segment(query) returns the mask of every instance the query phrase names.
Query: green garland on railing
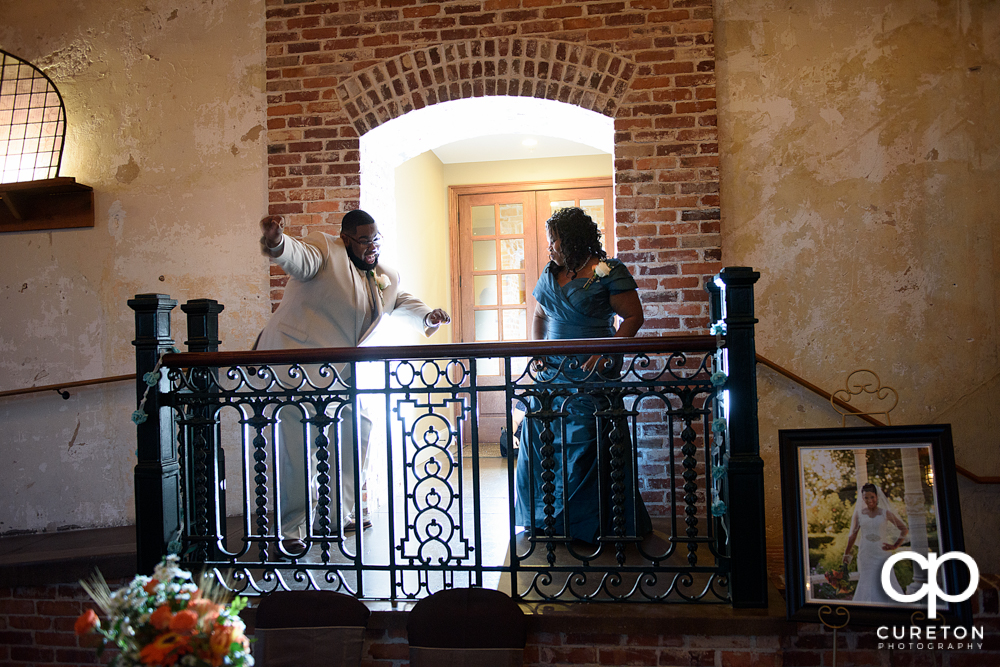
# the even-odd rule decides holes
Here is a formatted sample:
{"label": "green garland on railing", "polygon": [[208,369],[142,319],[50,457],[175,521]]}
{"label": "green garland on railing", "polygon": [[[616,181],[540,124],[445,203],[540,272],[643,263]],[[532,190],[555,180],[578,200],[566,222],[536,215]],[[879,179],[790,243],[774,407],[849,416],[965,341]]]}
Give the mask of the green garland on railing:
{"label": "green garland on railing", "polygon": [[[711,511],[713,517],[720,517],[725,515],[727,511],[726,503],[719,497],[717,487],[713,485]],[[725,418],[720,417],[713,420],[712,425],[712,431],[719,437],[725,438],[725,434],[729,424]],[[728,375],[720,370],[710,375],[710,380],[713,386],[718,387],[724,386],[728,380]],[[712,477],[714,482],[719,483],[727,472],[729,467],[724,463],[712,467]],[[712,325],[713,333],[719,335],[718,325]]]}
{"label": "green garland on railing", "polygon": [[143,379],[147,386],[137,410],[134,411],[131,416],[132,421],[137,425],[144,423],[149,418],[144,409],[150,389],[158,384],[162,376],[160,369],[162,362],[163,356],[168,353],[180,353],[176,346],[171,348],[161,351],[153,370],[143,375]]}

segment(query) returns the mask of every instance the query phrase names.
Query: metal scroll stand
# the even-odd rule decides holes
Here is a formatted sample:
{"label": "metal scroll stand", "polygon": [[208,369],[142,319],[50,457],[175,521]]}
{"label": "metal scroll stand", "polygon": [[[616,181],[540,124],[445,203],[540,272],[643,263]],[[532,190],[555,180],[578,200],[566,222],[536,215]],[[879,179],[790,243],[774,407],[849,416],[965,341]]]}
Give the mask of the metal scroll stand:
{"label": "metal scroll stand", "polygon": [[[821,623],[828,628],[833,629],[833,643],[832,666],[836,667],[837,661],[837,639],[838,629],[845,627],[850,621],[850,614],[848,609],[842,606],[832,608],[828,605],[823,605],[818,612],[818,616]],[[827,620],[826,615],[832,615],[844,618],[843,622],[838,624]]]}
{"label": "metal scroll stand", "polygon": [[[836,411],[842,415],[842,427],[846,425],[847,416],[861,416],[884,415],[887,425],[892,425],[889,414],[898,404],[898,394],[892,387],[882,386],[879,376],[871,370],[860,369],[853,372],[848,376],[845,389],[838,390],[831,395],[831,404]],[[845,606],[832,607],[824,604],[818,611],[818,618],[823,625],[833,630],[832,666],[837,667],[837,638],[838,630],[847,626],[850,621],[850,612]],[[879,402],[891,397],[892,403],[887,408],[868,412],[841,409],[843,405],[850,406],[851,399],[862,394],[874,396]],[[827,617],[843,618],[843,622],[838,623],[834,620],[828,620]],[[873,381],[865,375],[873,377]]]}
{"label": "metal scroll stand", "polygon": [[[885,425],[891,425],[890,413],[898,403],[898,393],[891,387],[882,385],[879,376],[872,371],[865,369],[860,369],[853,372],[847,377],[845,389],[838,390],[832,394],[830,399],[832,407],[842,415],[842,427],[846,425],[847,416],[862,417],[870,417],[874,415],[885,415]],[[851,405],[852,398],[864,394],[871,396],[870,401],[886,401],[891,399],[891,404],[886,406],[874,406],[882,408],[870,411],[863,411]]]}

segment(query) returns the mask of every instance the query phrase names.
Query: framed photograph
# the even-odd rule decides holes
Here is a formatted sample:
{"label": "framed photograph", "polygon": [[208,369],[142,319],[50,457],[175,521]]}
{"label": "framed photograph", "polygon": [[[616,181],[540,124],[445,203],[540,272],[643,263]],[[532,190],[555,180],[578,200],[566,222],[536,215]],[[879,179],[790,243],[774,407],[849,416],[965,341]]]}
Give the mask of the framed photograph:
{"label": "framed photograph", "polygon": [[[850,614],[850,623],[879,625],[923,620],[928,614],[927,597],[911,603],[896,602],[883,588],[881,575],[884,564],[893,554],[905,551],[941,555],[964,548],[950,425],[779,430],[787,608],[790,620],[819,622],[819,612],[844,606]],[[899,593],[914,593],[927,583],[928,573],[911,558],[899,560],[892,569],[889,583]],[[970,571],[957,560],[948,560],[938,569],[938,585],[949,594],[967,590]],[[937,601],[937,617],[961,623],[971,623],[971,605],[967,602]]]}

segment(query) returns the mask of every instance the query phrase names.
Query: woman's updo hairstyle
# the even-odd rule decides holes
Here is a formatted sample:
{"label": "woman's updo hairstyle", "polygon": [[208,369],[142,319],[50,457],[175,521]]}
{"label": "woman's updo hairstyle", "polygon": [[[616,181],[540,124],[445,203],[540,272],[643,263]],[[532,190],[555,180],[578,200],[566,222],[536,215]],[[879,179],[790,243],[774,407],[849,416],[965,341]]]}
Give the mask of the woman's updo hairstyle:
{"label": "woman's updo hairstyle", "polygon": [[863,494],[869,492],[877,494],[877,488],[875,484],[871,483],[865,483],[861,488],[861,493]]}
{"label": "woman's updo hairstyle", "polygon": [[601,233],[597,225],[589,215],[582,209],[578,207],[570,207],[557,210],[546,222],[547,227],[553,235],[560,240],[562,252],[566,259],[566,268],[571,271],[578,270],[592,255],[602,260],[607,258],[607,254],[601,245]]}

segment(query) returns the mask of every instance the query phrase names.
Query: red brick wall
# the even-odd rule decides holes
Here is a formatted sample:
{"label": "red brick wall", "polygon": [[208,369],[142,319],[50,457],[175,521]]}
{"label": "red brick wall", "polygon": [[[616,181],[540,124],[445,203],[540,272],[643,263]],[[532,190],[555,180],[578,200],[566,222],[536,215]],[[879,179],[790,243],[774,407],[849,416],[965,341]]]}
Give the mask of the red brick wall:
{"label": "red brick wall", "polygon": [[[89,597],[79,584],[55,584],[35,587],[0,588],[0,665],[12,667],[32,667],[36,665],[83,665],[108,664],[114,652],[109,651],[99,660],[88,638],[79,639],[74,632],[74,624],[78,616],[88,607],[93,607]],[[110,581],[113,590],[125,582]]]}
{"label": "red brick wall", "polygon": [[[833,633],[818,624],[790,623],[762,617],[760,627],[781,628],[777,633],[754,631],[754,618],[730,618],[724,608],[715,616],[703,608],[698,613],[703,634],[672,632],[669,620],[651,623],[649,616],[656,613],[657,605],[607,605],[607,630],[595,630],[593,619],[579,624],[573,618],[559,619],[555,615],[529,616],[528,644],[525,653],[525,667],[560,665],[700,665],[723,667],[829,666],[832,662]],[[109,655],[99,662],[93,649],[81,646],[73,632],[73,623],[88,601],[79,584],[30,587],[0,588],[0,665],[11,667],[74,666],[107,663]],[[1000,664],[1000,576],[983,576],[978,594],[973,598],[974,625],[986,627],[983,651],[893,651],[877,648],[877,639],[872,628],[839,631],[837,635],[837,666],[905,667],[909,666],[978,667]],[[364,667],[407,667],[408,657],[404,612],[376,612],[369,623],[363,663]],[[641,629],[625,633],[615,628],[631,624]]]}
{"label": "red brick wall", "polygon": [[[706,328],[708,320],[704,278],[721,269],[712,0],[627,0],[619,1],[505,0],[428,2],[421,0],[362,0],[322,2],[267,0],[267,62],[269,181],[270,212],[287,216],[292,234],[317,229],[335,231],[344,212],[358,207],[361,187],[359,135],[414,108],[452,99],[493,95],[534,96],[578,105],[615,118],[616,227],[619,257],[629,264],[639,283],[649,333]],[[272,301],[280,301],[285,277],[272,268]]]}

